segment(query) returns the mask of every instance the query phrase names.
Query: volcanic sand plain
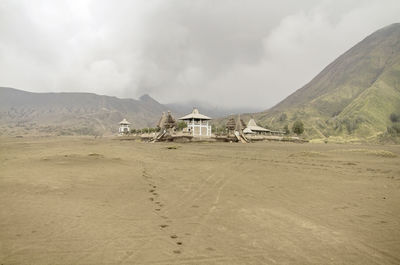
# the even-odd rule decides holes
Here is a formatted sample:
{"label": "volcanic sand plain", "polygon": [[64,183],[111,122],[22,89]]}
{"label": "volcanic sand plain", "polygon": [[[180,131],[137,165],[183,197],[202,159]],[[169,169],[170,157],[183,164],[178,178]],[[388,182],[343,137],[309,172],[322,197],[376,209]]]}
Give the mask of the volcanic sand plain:
{"label": "volcanic sand plain", "polygon": [[325,144],[304,144],[269,142],[247,144],[231,143],[146,143],[107,138],[81,138],[73,137],[11,138],[1,137],[0,145],[0,263],[5,265],[14,264],[220,264],[400,264],[400,146]]}

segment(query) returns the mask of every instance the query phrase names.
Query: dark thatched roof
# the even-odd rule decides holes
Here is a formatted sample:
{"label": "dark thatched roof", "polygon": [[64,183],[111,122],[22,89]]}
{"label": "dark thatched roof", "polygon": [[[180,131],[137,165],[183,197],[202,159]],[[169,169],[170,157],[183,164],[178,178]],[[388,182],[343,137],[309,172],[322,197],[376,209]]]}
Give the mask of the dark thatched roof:
{"label": "dark thatched roof", "polygon": [[238,115],[238,117],[236,119],[232,117],[233,118],[230,118],[226,124],[226,128],[231,131],[235,130],[239,131],[244,129],[245,127],[246,129],[246,125],[242,119],[240,119],[240,115]]}
{"label": "dark thatched roof", "polygon": [[235,130],[236,126],[236,122],[234,118],[230,118],[226,124],[226,128],[229,130],[233,130],[231,131]]}
{"label": "dark thatched roof", "polygon": [[166,115],[164,111],[157,126],[158,128],[163,129],[170,129],[176,127],[176,121],[172,115],[170,111],[169,110],[167,114]]}

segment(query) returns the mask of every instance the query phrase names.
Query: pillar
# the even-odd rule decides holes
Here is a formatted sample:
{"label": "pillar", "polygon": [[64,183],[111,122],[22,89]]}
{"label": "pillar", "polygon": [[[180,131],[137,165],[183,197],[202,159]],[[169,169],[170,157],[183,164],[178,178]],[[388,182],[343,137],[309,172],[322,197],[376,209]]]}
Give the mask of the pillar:
{"label": "pillar", "polygon": [[199,133],[200,137],[202,134],[202,128],[203,124],[202,126],[202,120],[200,120],[199,123],[199,130],[200,128]]}

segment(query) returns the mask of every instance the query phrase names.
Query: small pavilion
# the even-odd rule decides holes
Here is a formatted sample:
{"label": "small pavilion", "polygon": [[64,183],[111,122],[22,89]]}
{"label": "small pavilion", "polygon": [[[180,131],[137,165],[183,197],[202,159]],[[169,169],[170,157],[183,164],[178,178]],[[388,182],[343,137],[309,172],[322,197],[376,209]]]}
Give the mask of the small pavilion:
{"label": "small pavilion", "polygon": [[193,108],[193,112],[182,117],[178,119],[184,121],[187,125],[186,131],[190,133],[194,136],[209,137],[211,136],[211,127],[209,124],[209,120],[210,122],[211,118],[202,114],[200,114],[197,108]]}
{"label": "small pavilion", "polygon": [[118,124],[120,125],[119,128],[119,133],[120,135],[125,134],[130,132],[130,124],[132,123],[128,122],[125,118]]}

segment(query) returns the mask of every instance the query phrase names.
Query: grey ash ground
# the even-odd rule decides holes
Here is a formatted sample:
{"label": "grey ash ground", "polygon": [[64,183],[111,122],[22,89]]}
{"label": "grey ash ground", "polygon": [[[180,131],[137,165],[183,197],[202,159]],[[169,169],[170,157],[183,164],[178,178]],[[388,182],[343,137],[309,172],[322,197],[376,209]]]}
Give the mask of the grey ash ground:
{"label": "grey ash ground", "polygon": [[400,146],[270,143],[240,144],[218,143],[181,144],[179,149],[167,149],[167,143],[151,144],[104,139],[60,137],[56,138],[0,138],[0,200],[2,204],[0,215],[0,261],[4,264],[258,264],[400,264]]}

